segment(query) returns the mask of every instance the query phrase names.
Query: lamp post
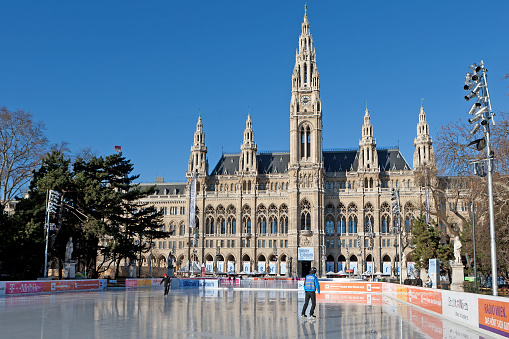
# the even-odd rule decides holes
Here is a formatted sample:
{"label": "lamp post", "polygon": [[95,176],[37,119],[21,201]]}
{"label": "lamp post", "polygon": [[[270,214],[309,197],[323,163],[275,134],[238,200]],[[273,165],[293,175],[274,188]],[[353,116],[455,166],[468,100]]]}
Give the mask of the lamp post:
{"label": "lamp post", "polygon": [[220,246],[217,246],[216,249],[216,276],[218,272],[218,262],[220,258]]}
{"label": "lamp post", "polygon": [[167,266],[168,272],[168,276],[173,277],[174,273],[173,272],[173,254],[175,251],[175,245],[176,244],[172,243],[172,248],[171,246],[170,251],[168,257]]}
{"label": "lamp post", "polygon": [[372,265],[371,270],[371,279],[373,282],[373,276],[375,268],[374,267],[374,255],[373,251],[374,245],[374,231],[370,220],[368,218],[367,226],[367,230],[366,230],[369,234],[369,245],[367,249],[372,251],[371,252]]}
{"label": "lamp post", "polygon": [[357,235],[357,243],[359,247],[359,255],[358,270],[359,274],[362,274],[364,269],[363,264],[363,258],[362,249],[363,247],[361,241],[362,241],[362,237],[359,235]]}
{"label": "lamp post", "polygon": [[472,115],[472,118],[468,119],[469,123],[474,125],[469,134],[474,135],[482,126],[483,137],[470,142],[468,146],[474,145],[479,152],[486,148],[484,163],[487,163],[487,173],[489,201],[490,231],[490,243],[491,255],[492,277],[492,287],[494,296],[498,296],[498,281],[495,233],[492,173],[493,171],[493,161],[494,155],[491,150],[490,139],[490,120],[494,126],[494,114],[492,110],[487,81],[487,71],[482,60],[479,65],[474,63],[469,67],[470,71],[466,73],[464,89],[470,92],[463,98],[467,101],[477,96],[477,100],[469,109],[468,114]]}
{"label": "lamp post", "polygon": [[152,237],[150,240],[150,250],[149,267],[149,276],[151,279],[152,275],[152,251],[154,247],[155,244],[152,241]]}
{"label": "lamp post", "polygon": [[275,262],[275,271],[276,271],[275,273],[277,277],[278,271],[278,264],[277,249],[277,245],[275,241],[274,243],[274,247],[273,245],[274,250]]}
{"label": "lamp post", "polygon": [[401,266],[402,258],[401,238],[400,221],[400,198],[398,189],[392,188],[391,191],[392,208],[395,221],[393,228],[394,232],[397,232],[398,238],[397,242],[399,243],[399,253],[398,257],[399,261],[399,281],[402,285],[402,264]]}
{"label": "lamp post", "polygon": [[[346,260],[347,260],[349,265],[348,266],[348,270],[350,270],[350,257],[349,259],[350,255],[349,247],[348,243],[345,247],[347,254],[347,256]],[[346,271],[346,268],[345,269]],[[350,276],[350,273],[349,274]]]}
{"label": "lamp post", "polygon": [[61,195],[58,191],[50,190],[47,194],[46,204],[45,227],[44,225],[45,235],[45,249],[44,272],[44,278],[48,277],[47,267],[48,249],[49,237],[50,225],[49,221],[51,213],[55,214],[60,203],[60,197]]}

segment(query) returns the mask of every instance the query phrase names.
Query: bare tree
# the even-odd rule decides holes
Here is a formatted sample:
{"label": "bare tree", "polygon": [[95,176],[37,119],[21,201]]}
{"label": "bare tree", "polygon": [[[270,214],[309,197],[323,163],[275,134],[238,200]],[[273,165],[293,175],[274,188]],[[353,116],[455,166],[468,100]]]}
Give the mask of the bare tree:
{"label": "bare tree", "polygon": [[44,124],[41,122],[35,122],[31,114],[23,110],[9,111],[5,106],[0,109],[0,190],[1,204],[4,206],[22,191],[23,187],[29,182],[32,176],[32,172],[40,166],[42,159],[45,154],[48,141],[44,135]]}

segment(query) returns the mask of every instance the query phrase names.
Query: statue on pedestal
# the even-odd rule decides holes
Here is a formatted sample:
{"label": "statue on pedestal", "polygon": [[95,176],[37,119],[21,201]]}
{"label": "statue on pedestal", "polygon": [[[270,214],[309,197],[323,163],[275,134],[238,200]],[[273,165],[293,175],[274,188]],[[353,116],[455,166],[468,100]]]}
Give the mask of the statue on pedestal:
{"label": "statue on pedestal", "polygon": [[72,237],[70,237],[66,245],[65,260],[65,262],[70,262],[71,260],[72,255],[73,251],[73,246]]}
{"label": "statue on pedestal", "polygon": [[457,264],[461,264],[462,263],[461,258],[461,251],[462,245],[460,239],[459,241],[459,236],[456,236],[454,239],[454,251],[455,261]]}

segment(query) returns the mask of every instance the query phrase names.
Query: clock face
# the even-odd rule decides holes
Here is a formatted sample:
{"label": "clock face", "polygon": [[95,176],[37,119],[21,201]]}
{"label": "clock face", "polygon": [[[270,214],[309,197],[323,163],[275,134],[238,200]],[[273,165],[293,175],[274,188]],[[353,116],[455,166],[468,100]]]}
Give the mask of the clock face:
{"label": "clock face", "polygon": [[301,98],[301,102],[304,106],[305,105],[309,104],[311,100],[310,99],[308,96],[304,96]]}

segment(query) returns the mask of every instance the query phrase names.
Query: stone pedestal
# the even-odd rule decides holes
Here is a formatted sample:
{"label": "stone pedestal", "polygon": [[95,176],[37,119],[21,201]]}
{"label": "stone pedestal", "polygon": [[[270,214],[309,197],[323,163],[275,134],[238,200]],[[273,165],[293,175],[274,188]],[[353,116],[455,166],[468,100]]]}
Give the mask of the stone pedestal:
{"label": "stone pedestal", "polygon": [[452,282],[450,288],[453,291],[463,291],[464,275],[464,268],[462,264],[460,263],[455,263],[451,265],[452,271]]}
{"label": "stone pedestal", "polygon": [[66,279],[74,279],[75,277],[75,267],[76,263],[74,262],[64,262],[63,269],[63,278]]}
{"label": "stone pedestal", "polygon": [[136,278],[137,276],[137,266],[135,265],[129,265],[128,268],[128,278]]}

